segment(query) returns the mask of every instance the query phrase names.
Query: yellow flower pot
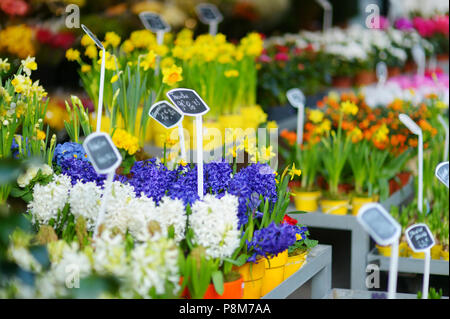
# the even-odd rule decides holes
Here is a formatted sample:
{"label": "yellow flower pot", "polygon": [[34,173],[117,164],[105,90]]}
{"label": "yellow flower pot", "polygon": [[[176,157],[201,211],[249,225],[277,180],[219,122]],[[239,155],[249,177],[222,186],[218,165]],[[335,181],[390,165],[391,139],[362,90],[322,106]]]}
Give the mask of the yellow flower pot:
{"label": "yellow flower pot", "polygon": [[391,255],[391,246],[384,246],[376,245],[377,249],[379,254],[386,257],[390,257]]}
{"label": "yellow flower pot", "polygon": [[247,263],[242,266],[238,268],[238,272],[240,273],[242,277],[244,282],[243,295],[242,299],[259,299],[261,296],[261,290],[264,276],[265,272],[265,263],[262,259],[257,261],[257,263]]}
{"label": "yellow flower pot", "polygon": [[352,202],[352,215],[356,216],[361,208],[363,206],[366,204],[375,202],[374,198],[372,197],[353,197]]}
{"label": "yellow flower pot", "polygon": [[421,252],[422,253],[417,253],[413,251],[409,246],[408,249],[408,253],[409,257],[410,257],[418,259],[424,259],[425,257],[425,253]]}
{"label": "yellow flower pot", "polygon": [[[391,255],[391,246],[384,246],[376,245],[379,254],[386,257],[390,257]],[[399,245],[399,257],[407,257],[408,255],[408,246],[406,242],[401,242]]]}
{"label": "yellow flower pot", "polygon": [[449,261],[449,253],[448,249],[447,251],[445,250],[441,250],[441,255],[442,259],[447,260],[445,261]]}
{"label": "yellow flower pot", "polygon": [[288,258],[288,254],[287,250],[284,251],[276,256],[269,259],[271,260],[265,259],[265,274],[263,278],[263,282],[261,290],[261,296],[265,295],[271,291],[276,287],[283,282],[284,278],[284,267],[287,262]]}
{"label": "yellow flower pot", "polygon": [[341,215],[346,215],[348,211],[349,200],[322,200],[320,203],[322,208],[322,212],[326,214]]}
{"label": "yellow flower pot", "polygon": [[304,264],[306,260],[307,255],[307,251],[297,255],[292,256],[288,256],[288,259],[284,269],[284,280],[285,280],[301,268]]}
{"label": "yellow flower pot", "polygon": [[312,212],[316,212],[318,209],[318,200],[321,195],[321,191],[309,192],[297,191],[293,190],[295,195],[294,197],[296,209],[299,211]]}
{"label": "yellow flower pot", "polygon": [[431,248],[431,255],[432,259],[434,259],[439,260],[441,257],[442,245],[436,245]]}
{"label": "yellow flower pot", "polygon": [[405,242],[401,242],[399,245],[399,256],[402,257],[408,257],[408,244]]}

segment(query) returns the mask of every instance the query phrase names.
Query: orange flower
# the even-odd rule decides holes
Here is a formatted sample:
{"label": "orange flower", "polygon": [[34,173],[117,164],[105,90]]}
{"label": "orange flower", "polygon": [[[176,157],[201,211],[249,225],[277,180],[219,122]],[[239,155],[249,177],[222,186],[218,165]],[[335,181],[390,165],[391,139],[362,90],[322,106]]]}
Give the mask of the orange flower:
{"label": "orange flower", "polygon": [[308,131],[313,131],[315,128],[315,124],[314,126],[311,122],[307,122],[305,125],[305,130]]}
{"label": "orange flower", "polygon": [[403,101],[400,99],[395,99],[392,103],[390,107],[394,110],[397,111],[402,111],[403,109]]}
{"label": "orange flower", "polygon": [[419,121],[419,125],[422,129],[422,130],[426,131],[430,131],[430,132],[432,131],[432,127],[426,120],[422,119],[420,120]]}
{"label": "orange flower", "polygon": [[410,139],[409,141],[409,145],[412,147],[417,147],[418,143],[417,139]]}
{"label": "orange flower", "polygon": [[290,145],[294,145],[296,142],[297,138],[297,134],[294,132],[289,131],[285,129],[281,132],[280,136],[286,140],[289,144]]}
{"label": "orange flower", "polygon": [[400,142],[397,135],[393,135],[392,137],[391,135],[391,139],[390,141],[391,145],[395,147],[398,146],[398,145]]}

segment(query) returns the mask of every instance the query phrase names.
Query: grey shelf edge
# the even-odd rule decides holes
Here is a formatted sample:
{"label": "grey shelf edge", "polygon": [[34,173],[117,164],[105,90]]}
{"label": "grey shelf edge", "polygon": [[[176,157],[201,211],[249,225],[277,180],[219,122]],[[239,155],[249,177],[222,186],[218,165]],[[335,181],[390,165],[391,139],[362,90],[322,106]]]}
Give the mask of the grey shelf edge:
{"label": "grey shelf edge", "polygon": [[[339,289],[332,289],[329,293],[324,299],[372,299],[372,293],[376,293],[378,294],[382,292],[377,291],[363,291],[359,290]],[[417,294],[396,293],[396,299],[417,299]],[[443,296],[442,299],[448,299],[448,297]],[[387,292],[383,292],[386,296],[387,296]]]}
{"label": "grey shelf edge", "polygon": [[311,298],[316,299],[324,298],[331,289],[331,274],[332,252],[331,246],[325,245],[318,245],[309,252],[306,264],[296,272],[266,295],[260,299],[285,299],[311,279],[312,280],[311,287]]}
{"label": "grey shelf edge", "polygon": [[[423,274],[424,270],[424,260],[415,258],[399,257],[398,268],[398,272]],[[386,257],[378,254],[375,247],[368,255],[367,259],[368,263],[378,262],[380,270],[385,271],[389,270],[390,261],[390,257]],[[430,274],[436,275],[440,275],[449,276],[449,262],[444,260],[433,260],[432,258],[430,266]]]}

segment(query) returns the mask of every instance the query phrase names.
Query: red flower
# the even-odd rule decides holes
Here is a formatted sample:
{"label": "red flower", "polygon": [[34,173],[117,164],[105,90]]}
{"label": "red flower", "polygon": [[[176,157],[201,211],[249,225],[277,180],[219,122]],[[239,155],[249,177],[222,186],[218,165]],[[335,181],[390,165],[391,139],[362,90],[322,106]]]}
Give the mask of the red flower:
{"label": "red flower", "polygon": [[295,219],[294,219],[287,215],[285,215],[283,219],[282,223],[286,223],[293,226],[297,224],[299,222]]}
{"label": "red flower", "polygon": [[51,44],[53,47],[57,48],[61,48],[65,50],[69,49],[71,47],[75,40],[75,36],[70,32],[60,32],[54,36],[53,40]]}
{"label": "red flower", "polygon": [[285,53],[277,53],[275,56],[275,60],[278,61],[287,61],[289,60],[289,56]]}
{"label": "red flower", "polygon": [[278,52],[283,53],[287,53],[289,52],[289,48],[287,46],[277,45],[276,44],[276,48]]}
{"label": "red flower", "polygon": [[25,1],[21,0],[0,0],[0,8],[7,14],[11,16],[16,16],[14,15],[22,16],[26,14],[29,8],[29,6]]}
{"label": "red flower", "polygon": [[46,29],[38,29],[36,33],[36,37],[39,42],[43,44],[50,44],[53,38],[53,35],[51,31]]}

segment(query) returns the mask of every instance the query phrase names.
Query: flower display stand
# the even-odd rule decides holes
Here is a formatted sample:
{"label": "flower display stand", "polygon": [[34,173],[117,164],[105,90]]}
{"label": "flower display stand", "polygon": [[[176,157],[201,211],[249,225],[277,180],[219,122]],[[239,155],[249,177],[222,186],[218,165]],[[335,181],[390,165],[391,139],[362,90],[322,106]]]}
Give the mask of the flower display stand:
{"label": "flower display stand", "polygon": [[311,298],[316,299],[322,299],[327,295],[331,288],[331,275],[332,253],[332,247],[327,245],[318,245],[312,249],[308,255],[306,263],[296,272],[271,291],[261,298],[264,299],[283,299],[288,297],[306,283],[311,280]]}
{"label": "flower display stand", "polygon": [[[340,215],[324,214],[320,211],[312,213],[298,214],[289,215],[293,218],[298,219],[300,223],[305,225],[309,228],[320,228],[343,231],[351,231],[350,268],[350,289],[366,290],[365,279],[367,275],[366,270],[366,265],[365,261],[370,251],[370,238],[368,234],[356,220],[356,216],[350,215]],[[400,190],[391,195],[387,200],[381,203],[388,211],[391,206],[400,206],[406,204],[411,201],[414,196],[414,187],[413,178],[411,177],[408,183]],[[291,207],[290,210],[295,211],[295,207]]]}
{"label": "flower display stand", "polygon": [[[424,270],[424,261],[423,259],[408,257],[399,257],[398,266],[398,272],[408,273],[423,274]],[[378,254],[377,248],[373,248],[367,256],[367,264],[378,264],[381,271],[389,271],[390,257],[386,257]],[[449,276],[449,261],[441,260],[436,260],[432,259],[430,266],[430,275],[438,275]]]}

